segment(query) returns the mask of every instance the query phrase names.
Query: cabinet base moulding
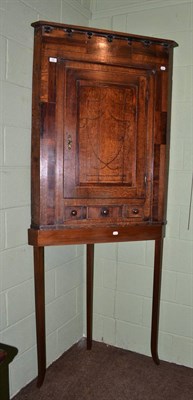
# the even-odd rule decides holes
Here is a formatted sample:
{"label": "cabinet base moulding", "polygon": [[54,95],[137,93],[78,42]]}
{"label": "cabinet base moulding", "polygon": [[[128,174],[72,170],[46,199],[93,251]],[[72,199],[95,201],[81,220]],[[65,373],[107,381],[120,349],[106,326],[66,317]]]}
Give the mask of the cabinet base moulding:
{"label": "cabinet base moulding", "polygon": [[47,246],[60,245],[79,244],[106,243],[115,242],[134,241],[155,240],[160,238],[164,236],[165,229],[165,225],[146,225],[142,226],[136,225],[137,226],[122,227],[118,226],[112,227],[108,227],[92,228],[88,227],[76,229],[77,228],[67,229],[46,230],[28,229],[28,244],[35,246]]}

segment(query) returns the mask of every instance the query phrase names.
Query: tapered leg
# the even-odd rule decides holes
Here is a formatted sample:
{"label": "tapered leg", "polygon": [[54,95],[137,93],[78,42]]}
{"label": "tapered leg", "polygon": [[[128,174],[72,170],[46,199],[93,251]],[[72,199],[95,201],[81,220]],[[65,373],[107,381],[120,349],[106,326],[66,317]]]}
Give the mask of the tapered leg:
{"label": "tapered leg", "polygon": [[156,364],[159,364],[160,362],[158,354],[158,340],[159,318],[160,301],[161,281],[162,265],[163,243],[163,239],[161,238],[162,239],[157,239],[155,242],[155,247],[154,268],[154,273],[153,294],[152,315],[152,321],[151,342],[151,351],[153,359]]}
{"label": "tapered leg", "polygon": [[38,375],[37,386],[40,387],[44,380],[46,369],[46,355],[45,332],[45,294],[44,271],[44,247],[34,247],[34,268],[35,290],[35,297],[36,319],[36,324],[37,346],[38,368]]}
{"label": "tapered leg", "polygon": [[92,345],[92,330],[93,310],[93,283],[94,263],[94,244],[88,244],[87,247],[87,349],[91,349]]}

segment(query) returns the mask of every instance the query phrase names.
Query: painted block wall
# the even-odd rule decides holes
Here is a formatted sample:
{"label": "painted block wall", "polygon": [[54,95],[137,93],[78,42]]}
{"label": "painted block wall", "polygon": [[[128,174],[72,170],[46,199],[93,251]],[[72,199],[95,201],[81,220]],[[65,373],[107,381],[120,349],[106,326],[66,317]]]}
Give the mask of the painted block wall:
{"label": "painted block wall", "polygon": [[[11,397],[37,375],[36,343],[34,305],[33,266],[32,247],[27,245],[27,230],[30,225],[30,151],[31,129],[31,96],[33,41],[33,29],[30,24],[39,19],[53,21],[87,25],[90,17],[89,0],[0,0],[0,91],[1,95],[0,114],[0,278],[0,341],[17,347],[19,351],[18,355],[10,365],[10,383]],[[47,364],[51,363],[56,359],[69,347],[82,337],[83,331],[83,268],[84,248],[80,246],[67,246],[46,249],[46,305],[47,331]]]}
{"label": "painted block wall", "polygon": [[[169,184],[167,218],[168,222],[164,250],[162,285],[160,319],[159,354],[161,359],[193,367],[193,210],[192,210],[189,229],[188,224],[192,173],[193,169],[193,24],[193,1],[179,0],[92,0],[92,18],[90,25],[95,27],[172,39],[179,43],[179,47],[174,50],[173,92]],[[148,355],[150,355],[150,335],[154,242],[149,242],[97,245],[95,253],[96,264],[95,272],[94,315],[94,339]]]}

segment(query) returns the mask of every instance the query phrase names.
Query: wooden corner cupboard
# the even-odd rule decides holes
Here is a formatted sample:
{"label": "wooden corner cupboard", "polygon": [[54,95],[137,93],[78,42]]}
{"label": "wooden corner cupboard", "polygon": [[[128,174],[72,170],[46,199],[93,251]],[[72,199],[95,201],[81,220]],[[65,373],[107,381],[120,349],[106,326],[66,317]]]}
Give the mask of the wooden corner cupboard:
{"label": "wooden corner cupboard", "polygon": [[29,244],[34,247],[34,262],[36,318],[38,364],[38,387],[43,383],[46,369],[44,269],[44,247],[50,245],[87,244],[87,347],[91,349],[92,341],[93,270],[94,262],[94,243],[151,240],[155,241],[154,275],[152,312],[151,349],[153,360],[159,364],[159,357],[157,352],[163,240],[166,222],[165,215],[166,208],[169,143],[173,48],[178,45],[173,41],[91,28],[40,21],[32,24],[35,30],[34,45],[32,125],[31,205],[32,215],[29,233]]}

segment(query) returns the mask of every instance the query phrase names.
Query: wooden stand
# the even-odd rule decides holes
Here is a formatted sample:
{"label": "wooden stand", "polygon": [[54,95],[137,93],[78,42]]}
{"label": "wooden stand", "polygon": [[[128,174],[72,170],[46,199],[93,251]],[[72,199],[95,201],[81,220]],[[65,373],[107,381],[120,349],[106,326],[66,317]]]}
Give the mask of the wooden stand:
{"label": "wooden stand", "polygon": [[93,285],[94,265],[94,244],[87,244],[87,294],[87,350],[91,349],[92,345],[92,325],[93,305]]}
{"label": "wooden stand", "polygon": [[44,265],[44,247],[34,247],[34,269],[35,291],[35,299],[36,321],[36,327],[37,345],[38,367],[38,375],[37,386],[40,387],[44,380],[46,368],[46,354],[45,331],[45,288]]}
{"label": "wooden stand", "polygon": [[[46,371],[46,363],[45,320],[45,293],[44,270],[44,247],[35,245],[34,248],[34,265],[35,287],[36,324],[37,344],[38,366],[38,373],[37,386],[40,387],[43,383]],[[145,236],[147,240],[155,240],[154,272],[154,277],[152,303],[152,315],[151,338],[151,349],[152,357],[155,363],[159,365],[158,346],[159,311],[160,303],[161,273],[162,267],[163,235],[163,228],[161,227],[152,230],[152,227],[149,227],[138,233],[138,239],[135,236],[135,240],[143,240]],[[92,333],[93,311],[93,288],[94,266],[94,243],[87,243],[87,286],[86,290],[87,298],[87,349],[90,350],[92,346]],[[29,230],[29,242],[36,241],[34,240],[41,242],[41,235],[44,236],[44,232]],[[119,241],[116,237],[114,242],[122,241],[124,234],[119,231]],[[133,240],[128,229],[128,240]],[[61,242],[57,244],[64,244],[60,238]],[[79,239],[79,243],[83,243],[82,240]],[[102,241],[104,243],[104,236]]]}

